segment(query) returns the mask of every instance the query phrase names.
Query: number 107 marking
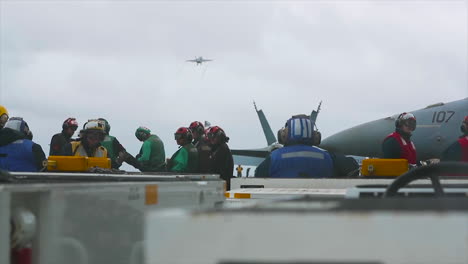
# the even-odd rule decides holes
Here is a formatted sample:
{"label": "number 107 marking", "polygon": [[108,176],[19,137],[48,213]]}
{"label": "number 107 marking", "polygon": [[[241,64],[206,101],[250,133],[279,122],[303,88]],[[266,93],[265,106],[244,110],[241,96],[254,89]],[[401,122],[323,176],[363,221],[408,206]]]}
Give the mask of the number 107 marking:
{"label": "number 107 marking", "polygon": [[440,111],[438,112],[434,112],[432,119],[432,123],[438,122],[436,123],[442,123],[445,121],[446,124],[452,117],[455,113],[454,111]]}

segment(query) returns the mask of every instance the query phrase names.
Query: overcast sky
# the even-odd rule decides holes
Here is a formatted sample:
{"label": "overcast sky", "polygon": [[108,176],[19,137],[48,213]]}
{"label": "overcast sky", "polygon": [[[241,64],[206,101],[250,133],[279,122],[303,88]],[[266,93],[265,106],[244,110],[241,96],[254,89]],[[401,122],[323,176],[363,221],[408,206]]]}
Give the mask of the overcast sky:
{"label": "overcast sky", "polygon": [[[267,144],[251,101],[265,112],[275,133],[292,114],[309,113],[323,100],[322,110],[317,120],[323,138],[355,125],[401,112],[419,109],[433,103],[454,101],[468,96],[467,71],[467,1],[193,1],[26,1],[0,0],[0,103],[8,108],[11,116],[23,116],[34,132],[34,141],[40,144],[48,155],[51,135],[61,131],[61,123],[68,117],[76,117],[81,127],[87,119],[105,117],[112,126],[111,133],[135,156],[141,145],[133,135],[139,125],[147,126],[164,141],[168,158],[178,149],[172,136],[177,128],[196,120],[207,120],[224,128],[231,140],[229,144],[231,148],[263,147]],[[201,55],[214,61],[198,66],[184,61]]]}

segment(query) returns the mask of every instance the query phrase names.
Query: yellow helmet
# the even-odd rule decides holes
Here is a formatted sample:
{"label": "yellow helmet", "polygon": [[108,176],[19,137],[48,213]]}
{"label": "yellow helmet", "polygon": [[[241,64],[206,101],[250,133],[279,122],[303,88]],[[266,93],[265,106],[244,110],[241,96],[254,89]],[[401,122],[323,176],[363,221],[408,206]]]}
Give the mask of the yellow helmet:
{"label": "yellow helmet", "polygon": [[9,115],[7,110],[4,106],[0,105],[0,128],[4,128],[3,127],[6,123],[8,121]]}

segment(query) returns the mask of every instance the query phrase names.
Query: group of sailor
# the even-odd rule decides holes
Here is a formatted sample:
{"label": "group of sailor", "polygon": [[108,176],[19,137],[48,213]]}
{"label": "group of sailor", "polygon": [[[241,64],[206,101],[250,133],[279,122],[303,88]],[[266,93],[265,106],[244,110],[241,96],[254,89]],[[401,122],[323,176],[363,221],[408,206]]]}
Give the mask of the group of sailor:
{"label": "group of sailor", "polygon": [[[217,173],[227,182],[228,190],[234,167],[232,154],[227,144],[229,139],[223,129],[218,126],[212,126],[206,129],[200,121],[194,121],[187,127],[181,127],[176,130],[174,137],[179,148],[169,159],[165,158],[164,145],[160,138],[149,129],[143,126],[136,129],[135,136],[142,144],[140,151],[135,157],[129,154],[116,138],[109,134],[111,127],[108,121],[102,118],[88,120],[80,131],[77,139],[71,138],[79,126],[75,118],[67,118],[62,125],[62,132],[54,135],[51,140],[49,156],[72,156],[107,157],[111,160],[112,168],[117,169],[125,162],[144,172],[160,172],[164,171],[194,173]],[[282,129],[278,130],[278,142],[284,146],[274,149],[255,171],[255,177],[290,178],[323,178],[337,176],[337,164],[341,156],[326,151],[317,147],[317,131],[314,131],[312,121],[305,115],[297,115],[290,118]],[[40,145],[32,141],[33,136],[26,122],[21,118],[15,117],[9,118],[6,107],[0,106],[0,169],[12,171],[38,171],[43,170],[45,155]],[[417,160],[416,148],[411,139],[412,132],[416,129],[416,119],[412,113],[401,113],[395,123],[395,131],[383,139],[382,147],[384,158],[400,158],[407,159],[409,164],[418,165],[424,163]],[[468,116],[465,116],[461,126],[462,136],[443,153],[442,161],[450,160],[468,162]]]}
{"label": "group of sailor", "polygon": [[[63,123],[61,132],[54,135],[51,140],[49,156],[72,156],[105,157],[110,158],[112,169],[118,169],[124,161],[143,172],[161,172],[165,171],[187,173],[210,173],[219,174],[226,182],[228,187],[233,174],[234,166],[232,155],[228,145],[229,138],[220,126],[212,126],[206,129],[201,122],[195,121],[187,127],[181,127],[176,130],[174,137],[179,148],[170,158],[166,160],[164,145],[160,138],[148,128],[142,126],[136,129],[135,136],[142,144],[140,151],[135,157],[129,154],[116,138],[109,134],[111,127],[108,121],[102,118],[88,120],[80,131],[77,139],[71,138],[78,129],[78,123],[75,118],[69,117]],[[46,157],[40,145],[34,143],[32,133],[26,121],[21,118],[15,117],[9,118],[6,107],[0,106],[0,169],[11,171],[27,171],[31,172],[44,170],[44,163]]]}

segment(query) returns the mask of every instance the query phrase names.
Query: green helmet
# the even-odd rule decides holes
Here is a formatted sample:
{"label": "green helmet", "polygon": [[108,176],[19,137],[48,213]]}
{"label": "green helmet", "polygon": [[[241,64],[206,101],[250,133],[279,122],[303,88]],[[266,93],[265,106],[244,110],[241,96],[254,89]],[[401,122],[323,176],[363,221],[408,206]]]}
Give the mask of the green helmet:
{"label": "green helmet", "polygon": [[136,130],[135,135],[140,141],[142,141],[148,137],[151,133],[151,130],[145,127],[141,126]]}

